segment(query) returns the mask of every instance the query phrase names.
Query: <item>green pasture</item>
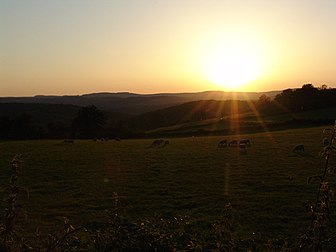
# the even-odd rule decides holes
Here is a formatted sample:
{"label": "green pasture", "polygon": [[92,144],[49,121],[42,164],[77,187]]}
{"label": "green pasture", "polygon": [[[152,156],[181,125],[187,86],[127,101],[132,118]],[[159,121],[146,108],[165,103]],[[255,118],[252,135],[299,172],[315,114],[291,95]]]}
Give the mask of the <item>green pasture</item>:
{"label": "green pasture", "polygon": [[[134,221],[144,218],[161,214],[169,216],[188,215],[202,229],[210,228],[210,223],[217,219],[226,204],[232,203],[235,224],[234,232],[238,235],[247,235],[258,234],[264,237],[296,237],[304,232],[309,224],[310,217],[305,208],[306,203],[315,199],[317,183],[307,184],[308,176],[323,173],[324,160],[318,155],[322,148],[323,128],[309,128],[235,136],[229,136],[174,138],[169,139],[170,144],[163,148],[149,148],[153,139],[130,140],[99,142],[84,140],[76,140],[74,144],[66,144],[59,140],[23,141],[0,142],[0,165],[1,169],[0,180],[2,188],[8,185],[10,174],[10,162],[14,154],[23,154],[23,162],[19,180],[20,185],[29,189],[29,200],[21,199],[28,213],[27,226],[32,228],[38,226],[42,229],[50,230],[61,222],[63,216],[69,217],[73,223],[95,228],[105,220],[105,210],[114,206],[113,193],[117,192],[120,196],[121,205],[125,212],[125,216]],[[223,139],[231,140],[245,138],[251,139],[252,146],[247,149],[246,153],[237,148],[217,148],[217,143]],[[292,147],[301,143],[305,145],[305,153],[301,154],[292,153]],[[6,201],[2,201],[1,212],[3,213]],[[331,219],[335,218],[334,208],[332,208]],[[330,161],[336,163],[335,158]],[[3,200],[7,196],[2,194]]]}
{"label": "green pasture", "polygon": [[[336,107],[331,107],[329,108],[324,108],[312,110],[297,112],[291,113],[287,113],[276,115],[263,116],[263,121],[270,122],[282,122],[291,120],[296,119],[310,120],[329,119],[334,119],[334,115],[336,114]],[[254,122],[258,122],[259,118],[252,113],[243,116],[243,120],[249,122],[247,121]]]}
{"label": "green pasture", "polygon": [[301,120],[327,120],[325,119],[333,120],[334,116],[336,113],[336,107],[329,108],[325,108],[306,111],[302,111],[291,113],[287,113],[272,115],[259,115],[253,112],[248,112],[240,114],[236,114],[227,116],[220,118],[214,118],[198,121],[186,122],[169,126],[154,129],[146,131],[147,134],[177,134],[175,133],[184,134],[189,134],[193,131],[196,135],[199,130],[204,130],[209,132],[220,131],[236,131],[236,126],[242,124],[249,127],[253,130],[253,128],[257,129],[261,126],[263,129],[265,123],[268,124],[278,124],[285,123],[294,119]]}

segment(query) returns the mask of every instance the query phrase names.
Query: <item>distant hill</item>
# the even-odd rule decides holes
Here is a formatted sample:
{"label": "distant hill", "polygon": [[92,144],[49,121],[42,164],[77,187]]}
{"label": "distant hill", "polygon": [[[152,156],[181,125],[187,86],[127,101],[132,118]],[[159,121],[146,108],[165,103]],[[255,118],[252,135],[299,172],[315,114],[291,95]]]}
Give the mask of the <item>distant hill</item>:
{"label": "distant hill", "polygon": [[[301,89],[295,90],[286,90],[276,96],[277,92],[259,93],[228,93],[213,91],[197,93],[156,94],[144,95],[128,93],[99,93],[76,96],[56,96],[10,97],[0,98],[0,139],[64,138],[74,133],[70,126],[81,107],[93,104],[103,111],[108,120],[98,135],[102,136],[127,138],[131,137],[180,136],[186,135],[195,136],[210,134],[234,134],[238,132],[251,132],[262,131],[266,129],[274,129],[334,124],[335,114],[334,90],[313,90],[316,97],[308,96],[311,92],[304,93]],[[273,100],[264,97],[258,100],[263,93],[271,98],[275,96]],[[317,97],[321,101],[323,102],[316,102]]]}
{"label": "distant hill", "polygon": [[66,104],[80,106],[94,105],[102,110],[116,112],[126,114],[138,115],[144,113],[177,105],[193,101],[204,100],[255,100],[264,94],[272,98],[273,98],[282,91],[258,92],[246,92],[248,93],[239,92],[205,91],[206,92],[190,93],[169,93],[147,94],[137,94],[125,92],[115,93],[108,93],[108,92],[88,94],[73,96],[49,96],[39,95],[32,97],[0,97],[0,103],[25,103],[54,104]]}

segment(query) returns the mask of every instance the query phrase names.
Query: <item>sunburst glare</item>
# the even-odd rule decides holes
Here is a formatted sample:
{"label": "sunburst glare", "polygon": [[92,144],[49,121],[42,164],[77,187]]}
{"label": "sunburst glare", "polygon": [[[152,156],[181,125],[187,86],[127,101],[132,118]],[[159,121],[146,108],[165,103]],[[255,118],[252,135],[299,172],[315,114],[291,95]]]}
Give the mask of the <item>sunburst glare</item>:
{"label": "sunburst glare", "polygon": [[210,43],[205,47],[202,62],[202,69],[204,78],[224,89],[234,91],[243,91],[245,85],[261,77],[265,70],[265,58],[257,42],[250,38],[235,37],[237,38],[222,38],[215,42]]}

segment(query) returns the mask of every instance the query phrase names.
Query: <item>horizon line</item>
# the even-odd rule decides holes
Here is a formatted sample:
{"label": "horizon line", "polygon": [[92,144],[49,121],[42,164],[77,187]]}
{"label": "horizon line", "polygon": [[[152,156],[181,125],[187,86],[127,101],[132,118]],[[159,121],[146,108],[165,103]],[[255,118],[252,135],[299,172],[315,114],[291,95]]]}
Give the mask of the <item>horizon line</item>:
{"label": "horizon line", "polygon": [[[261,93],[280,92],[284,90],[282,90],[278,90],[256,91],[235,91],[213,90],[204,90],[202,91],[196,91],[192,92],[192,91],[170,92],[157,92],[145,93],[126,91],[103,91],[91,92],[76,94],[42,94],[20,95],[12,95],[0,96],[2,98],[11,98],[15,97],[19,98],[30,97],[37,97],[39,96],[44,97],[42,96],[49,97],[72,96],[81,96],[97,94],[123,94],[144,95],[151,95],[172,94],[193,94],[211,92],[233,93]],[[297,89],[295,88],[286,88],[285,90],[288,89]]]}

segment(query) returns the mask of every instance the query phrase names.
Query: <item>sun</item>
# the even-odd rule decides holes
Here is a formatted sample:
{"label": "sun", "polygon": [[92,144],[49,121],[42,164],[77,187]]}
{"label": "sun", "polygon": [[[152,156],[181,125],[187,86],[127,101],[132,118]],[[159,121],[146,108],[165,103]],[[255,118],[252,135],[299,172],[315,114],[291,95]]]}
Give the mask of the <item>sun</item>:
{"label": "sun", "polygon": [[229,41],[225,41],[219,42],[215,45],[208,46],[205,50],[204,56],[202,60],[202,66],[204,78],[224,89],[235,91],[243,90],[245,85],[255,80],[262,75],[263,69],[263,60],[259,49],[254,43],[244,40],[233,40]]}

